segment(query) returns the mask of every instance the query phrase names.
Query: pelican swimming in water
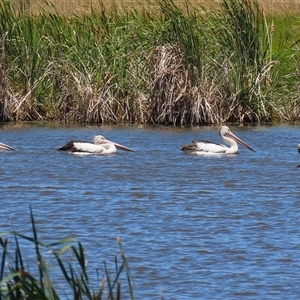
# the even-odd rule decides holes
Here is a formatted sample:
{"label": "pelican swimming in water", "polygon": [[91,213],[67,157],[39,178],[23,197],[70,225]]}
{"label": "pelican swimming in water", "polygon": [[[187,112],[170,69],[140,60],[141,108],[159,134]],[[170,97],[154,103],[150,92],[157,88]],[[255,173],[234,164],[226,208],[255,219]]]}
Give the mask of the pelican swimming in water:
{"label": "pelican swimming in water", "polygon": [[68,151],[69,153],[86,154],[113,154],[117,152],[117,148],[121,150],[130,151],[134,152],[135,151],[131,149],[119,144],[113,142],[106,139],[103,136],[99,135],[98,136],[94,136],[93,139],[92,144],[91,142],[75,141],[71,141],[67,143],[62,147],[57,150],[62,151]]}
{"label": "pelican swimming in water", "polygon": [[235,135],[231,131],[227,126],[219,126],[219,134],[223,141],[230,145],[230,147],[220,144],[203,140],[194,141],[190,144],[183,146],[181,150],[189,154],[204,155],[212,155],[216,154],[219,155],[226,154],[224,155],[231,154],[236,154],[238,151],[238,147],[237,143],[250,150],[255,152],[255,150],[253,149]]}
{"label": "pelican swimming in water", "polygon": [[[298,144],[298,151],[300,154],[300,144]],[[297,168],[300,168],[300,165],[298,165]]]}
{"label": "pelican swimming in water", "polygon": [[15,149],[5,144],[0,142],[0,149],[3,150],[15,150]]}

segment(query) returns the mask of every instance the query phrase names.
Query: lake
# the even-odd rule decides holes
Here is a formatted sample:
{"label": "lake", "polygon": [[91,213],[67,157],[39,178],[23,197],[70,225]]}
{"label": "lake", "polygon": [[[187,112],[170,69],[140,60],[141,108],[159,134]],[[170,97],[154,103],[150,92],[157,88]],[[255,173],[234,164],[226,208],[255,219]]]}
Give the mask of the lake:
{"label": "lake", "polygon": [[[0,141],[14,147],[16,152],[0,152],[1,196],[1,210],[0,233],[15,229],[24,234],[31,235],[30,212],[28,205],[32,206],[40,239],[54,241],[67,237],[74,237],[85,247],[90,273],[96,273],[96,268],[104,274],[103,261],[105,260],[109,268],[114,268],[114,257],[120,255],[116,237],[121,239],[134,281],[134,294],[136,299],[159,299],[162,294],[167,299],[300,299],[300,169],[296,167],[300,162],[297,146],[300,142],[300,127],[283,125],[272,126],[238,127],[230,126],[230,130],[257,151],[252,152],[240,146],[240,155],[204,157],[184,154],[179,148],[195,139],[202,139],[223,143],[217,132],[218,127],[191,127],[187,128],[154,126],[63,126],[36,124],[2,125],[0,132]],[[97,134],[136,150],[132,152],[119,151],[116,155],[104,156],[97,155],[81,156],[62,153],[56,150],[70,140],[90,140]],[[127,293],[121,299],[129,299]]]}

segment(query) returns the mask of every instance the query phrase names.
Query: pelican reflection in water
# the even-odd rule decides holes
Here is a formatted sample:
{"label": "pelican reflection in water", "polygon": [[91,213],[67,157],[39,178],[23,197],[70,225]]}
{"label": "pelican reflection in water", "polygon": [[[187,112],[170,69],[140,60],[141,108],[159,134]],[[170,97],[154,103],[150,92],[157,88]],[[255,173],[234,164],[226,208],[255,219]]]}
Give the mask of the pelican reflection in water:
{"label": "pelican reflection in water", "polygon": [[238,153],[238,147],[237,143],[246,148],[250,150],[255,152],[255,150],[248,145],[235,135],[231,131],[227,126],[219,126],[219,134],[223,141],[230,145],[230,147],[220,144],[203,140],[194,141],[190,144],[186,145],[181,148],[184,152],[188,154],[205,155],[223,155],[234,154]]}
{"label": "pelican reflection in water", "polygon": [[93,137],[93,141],[91,142],[77,141],[71,141],[67,143],[62,147],[57,150],[62,151],[66,151],[70,153],[79,154],[112,154],[116,153],[118,149],[126,151],[130,151],[134,152],[135,151],[131,149],[119,144],[113,142],[106,139],[102,136],[98,135]]}

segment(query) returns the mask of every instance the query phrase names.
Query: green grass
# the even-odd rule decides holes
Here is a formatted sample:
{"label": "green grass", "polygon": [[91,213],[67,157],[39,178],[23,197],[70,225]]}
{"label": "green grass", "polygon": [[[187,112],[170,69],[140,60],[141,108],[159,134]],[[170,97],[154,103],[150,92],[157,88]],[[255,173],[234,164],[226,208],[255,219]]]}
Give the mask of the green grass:
{"label": "green grass", "polygon": [[[56,300],[67,298],[79,300],[82,299],[98,300],[103,299],[117,300],[121,299],[121,282],[126,283],[126,288],[123,287],[123,296],[127,299],[134,299],[131,274],[121,241],[117,237],[117,242],[119,246],[121,263],[119,264],[116,257],[114,264],[114,270],[110,269],[104,261],[103,277],[94,283],[90,278],[90,271],[87,267],[87,263],[83,246],[80,242],[76,242],[74,239],[68,238],[52,243],[46,243],[39,239],[34,217],[30,207],[31,214],[32,236],[28,236],[15,231],[0,234],[0,248],[2,248],[2,259],[0,269],[0,299],[19,300],[23,299]],[[21,245],[27,244],[31,245],[32,253],[25,255]],[[51,262],[54,264],[49,264],[49,252],[53,256]],[[129,292],[125,297],[125,290]],[[12,243],[9,238],[13,239]],[[56,277],[60,274],[59,279]],[[60,288],[64,285],[64,289]]]}
{"label": "green grass", "polygon": [[100,1],[98,9],[87,15],[62,15],[52,7],[52,12],[42,11],[39,15],[24,13],[8,2],[0,2],[0,28],[3,34],[0,38],[0,67],[1,81],[0,117],[2,121],[40,120],[44,121],[102,123],[147,123],[179,125],[230,122],[243,122],[297,121],[300,115],[297,109],[299,103],[298,80],[299,57],[298,40],[299,24],[296,16],[274,14],[266,17],[257,3],[244,0],[220,0],[220,8],[213,11],[195,7],[189,1],[179,7],[171,0],[156,0],[156,11],[131,7],[125,10],[117,5],[106,8]]}

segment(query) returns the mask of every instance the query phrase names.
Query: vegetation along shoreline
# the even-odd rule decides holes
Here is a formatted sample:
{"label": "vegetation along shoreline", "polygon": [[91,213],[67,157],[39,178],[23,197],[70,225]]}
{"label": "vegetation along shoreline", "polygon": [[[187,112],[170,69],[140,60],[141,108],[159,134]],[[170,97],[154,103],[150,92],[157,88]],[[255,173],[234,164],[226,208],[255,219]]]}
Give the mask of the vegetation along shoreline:
{"label": "vegetation along shoreline", "polygon": [[259,2],[243,0],[222,0],[216,9],[212,10],[189,2],[184,5],[178,5],[171,0],[157,0],[154,4],[155,10],[129,8],[121,9],[116,3],[107,8],[104,3],[88,14],[67,16],[54,11],[41,10],[39,14],[28,12],[24,6],[3,0],[0,5],[1,20],[0,55],[0,121],[51,121],[67,123],[134,123],[176,125],[199,124],[214,124],[228,122],[246,123],[269,122],[298,122],[300,115],[299,80],[299,32],[298,14],[265,12]]}

